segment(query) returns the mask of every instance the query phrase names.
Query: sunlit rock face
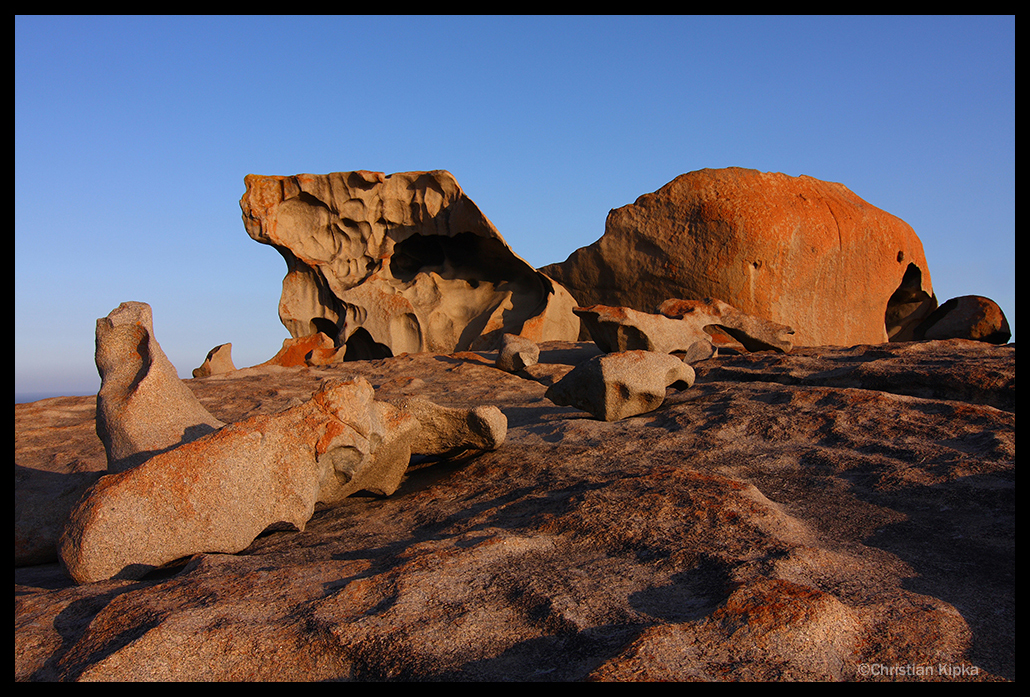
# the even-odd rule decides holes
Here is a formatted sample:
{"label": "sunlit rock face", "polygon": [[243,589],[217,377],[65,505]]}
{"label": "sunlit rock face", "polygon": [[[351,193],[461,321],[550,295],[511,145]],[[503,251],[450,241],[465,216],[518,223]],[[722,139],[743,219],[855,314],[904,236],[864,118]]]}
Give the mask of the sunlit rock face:
{"label": "sunlit rock face", "polygon": [[744,313],[793,328],[795,346],[870,344],[914,339],[913,329],[938,307],[921,241],[909,224],[861,199],[841,183],[735,168],[697,170],[680,176],[658,190],[610,212],[602,238],[572,253],[566,261],[540,269],[569,289],[583,305],[621,306],[649,313],[668,298],[687,299],[718,298]]}
{"label": "sunlit rock face", "polygon": [[280,319],[294,338],[322,332],[332,337],[348,361],[427,351],[442,352],[496,348],[504,333],[518,334],[535,341],[577,339],[580,320],[571,312],[576,303],[566,290],[516,255],[478,207],[468,198],[450,173],[441,170],[392,174],[360,171],[322,175],[268,176],[248,175],[241,207],[247,232],[256,241],[276,247],[288,264],[279,309]]}

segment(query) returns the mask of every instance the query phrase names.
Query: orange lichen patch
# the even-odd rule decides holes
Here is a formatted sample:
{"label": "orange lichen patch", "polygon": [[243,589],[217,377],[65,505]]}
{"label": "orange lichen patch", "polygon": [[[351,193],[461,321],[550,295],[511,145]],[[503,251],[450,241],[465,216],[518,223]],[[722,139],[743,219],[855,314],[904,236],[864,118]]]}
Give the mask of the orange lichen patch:
{"label": "orange lichen patch", "polygon": [[[312,335],[291,339],[284,340],[281,350],[271,359],[260,365],[263,366],[276,365],[284,367],[301,367],[309,365],[308,356],[316,350],[330,351],[334,349],[333,339],[320,332]],[[319,356],[325,356],[323,351]]]}
{"label": "orange lichen patch", "polygon": [[767,579],[740,588],[729,597],[724,605],[712,614],[711,620],[739,627],[746,627],[751,631],[766,631],[799,625],[810,620],[829,596],[814,588],[778,579]]}

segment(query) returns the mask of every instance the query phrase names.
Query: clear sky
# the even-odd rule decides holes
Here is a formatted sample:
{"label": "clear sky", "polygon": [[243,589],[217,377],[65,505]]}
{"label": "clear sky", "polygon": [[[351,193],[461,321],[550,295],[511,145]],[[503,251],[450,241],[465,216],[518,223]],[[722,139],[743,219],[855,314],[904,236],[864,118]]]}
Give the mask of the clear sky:
{"label": "clear sky", "polygon": [[90,394],[100,387],[93,358],[95,321],[128,299],[152,305],[157,339],[183,378],[217,345],[231,341],[235,366],[255,365],[273,356],[288,336],[276,313],[285,265],[278,252],[247,237],[238,204],[247,173],[284,175],[368,169],[382,172],[448,169],[520,256],[537,266],[559,261],[602,236],[607,212],[696,169],[738,166],[842,182],[863,199],[907,221],[922,239],[938,300],[978,293],[999,302],[1015,332],[1014,191],[1014,17],[311,17],[16,17],[15,94],[15,393]]}

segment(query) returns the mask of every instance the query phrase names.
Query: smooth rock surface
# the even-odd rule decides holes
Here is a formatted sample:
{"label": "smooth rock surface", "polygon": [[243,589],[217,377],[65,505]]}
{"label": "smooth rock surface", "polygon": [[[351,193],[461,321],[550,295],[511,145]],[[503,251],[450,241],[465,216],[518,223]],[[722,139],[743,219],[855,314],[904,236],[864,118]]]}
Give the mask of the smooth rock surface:
{"label": "smooth rock surface", "polygon": [[864,201],[842,184],[741,168],[704,169],[679,176],[665,186],[609,213],[601,239],[572,253],[566,261],[542,267],[542,271],[566,287],[583,307],[598,304],[650,312],[668,298],[718,298],[746,313],[794,328],[796,345],[851,345],[910,339],[915,326],[937,306],[921,241],[908,224]]}
{"label": "smooth rock surface", "polygon": [[537,363],[539,359],[539,348],[536,343],[518,335],[505,334],[502,339],[496,364],[498,368],[507,372],[515,373]]}
{"label": "smooth rock surface", "polygon": [[578,321],[571,311],[576,303],[566,290],[516,255],[478,207],[467,197],[449,171],[436,171],[391,174],[363,171],[319,175],[273,176],[248,175],[240,203],[247,232],[256,241],[273,246],[283,255],[288,267],[279,307],[280,318],[294,339],[322,332],[329,336],[347,360],[373,358],[424,351],[448,353],[473,348],[496,348],[503,333],[519,334],[535,341],[575,339],[579,332]]}
{"label": "smooth rock surface", "polygon": [[[282,411],[292,400],[307,400],[325,378],[363,376],[386,402],[418,396],[444,406],[497,405],[508,420],[504,447],[446,463],[411,467],[391,498],[358,495],[314,514],[302,532],[273,531],[237,554],[200,554],[184,566],[142,578],[75,585],[53,564],[15,568],[15,680],[364,680],[477,681],[670,680],[1015,680],[1015,346],[951,340],[724,355],[694,364],[697,380],[689,390],[669,390],[660,409],[616,422],[604,422],[544,398],[547,386],[599,351],[591,344],[541,343],[540,360],[520,377],[495,369],[496,352],[414,355],[328,367],[264,368],[185,382],[209,411],[227,424]],[[48,505],[51,499],[22,497],[25,484],[52,489],[105,466],[103,446],[93,431],[93,397],[67,397],[15,407],[16,510]],[[954,671],[923,676],[896,672],[905,666]]]}

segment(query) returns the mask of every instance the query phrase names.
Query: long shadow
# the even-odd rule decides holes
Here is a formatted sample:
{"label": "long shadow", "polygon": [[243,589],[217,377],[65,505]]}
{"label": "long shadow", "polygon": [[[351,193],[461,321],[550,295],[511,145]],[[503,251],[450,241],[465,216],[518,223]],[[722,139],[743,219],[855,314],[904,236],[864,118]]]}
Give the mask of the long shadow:
{"label": "long shadow", "polygon": [[875,505],[888,507],[905,515],[907,520],[885,526],[863,543],[890,552],[910,565],[918,573],[902,582],[906,590],[944,600],[957,609],[972,630],[972,643],[968,654],[971,661],[982,669],[1010,680],[1015,680],[1015,476],[1009,473],[968,476],[944,483],[921,487],[918,492],[909,488],[897,493],[879,493],[858,485],[851,490],[856,496]]}

